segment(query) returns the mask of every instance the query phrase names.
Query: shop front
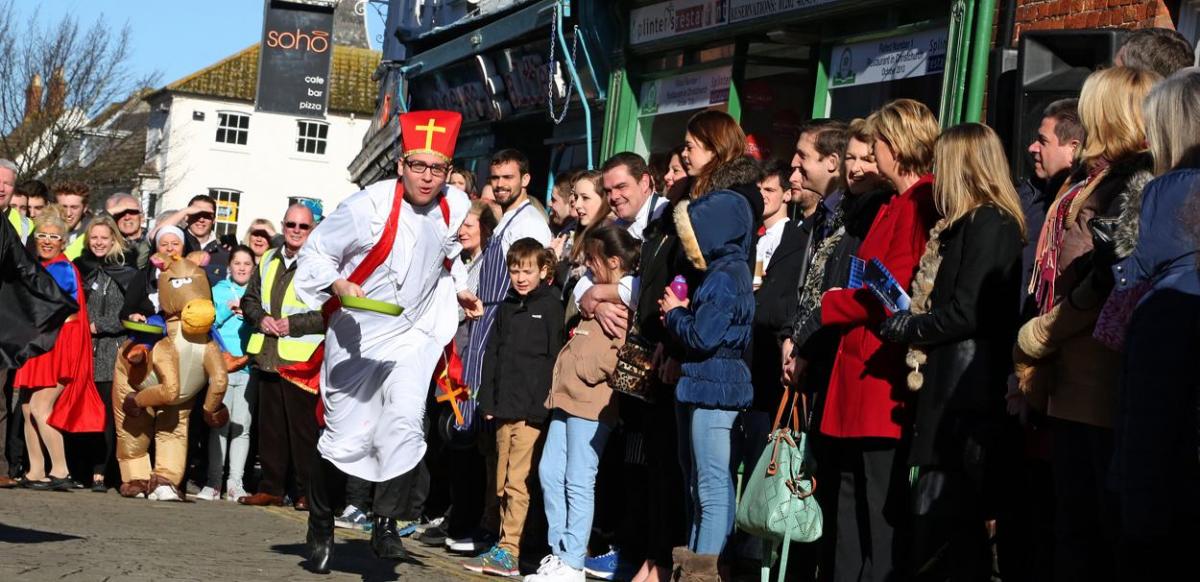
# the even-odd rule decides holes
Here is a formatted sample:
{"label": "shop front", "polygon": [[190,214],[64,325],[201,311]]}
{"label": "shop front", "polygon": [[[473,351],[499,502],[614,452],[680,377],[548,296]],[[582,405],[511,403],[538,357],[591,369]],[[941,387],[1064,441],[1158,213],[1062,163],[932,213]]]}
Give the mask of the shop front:
{"label": "shop front", "polygon": [[[606,60],[612,42],[603,39],[610,27],[596,21],[605,11],[589,10],[589,3],[543,0],[514,3],[512,10],[455,26],[448,30],[433,30],[406,43],[410,55],[394,73],[395,110],[444,109],[461,113],[464,119],[456,150],[455,166],[473,171],[481,182],[487,178],[490,156],[499,148],[517,148],[530,158],[533,179],[528,192],[542,199],[557,172],[583,166],[596,157],[605,100]],[[363,151],[372,149],[368,142]]]}
{"label": "shop front", "polygon": [[739,121],[767,158],[790,159],[800,124],[811,118],[831,117],[846,120],[864,116],[893,98],[908,97],[924,102],[943,119],[955,123],[979,115],[969,109],[964,93],[967,86],[971,25],[990,27],[990,18],[972,23],[975,2],[939,0],[871,1],[833,0],[676,0],[629,4],[625,62],[614,67],[610,87],[611,101],[603,144],[604,155],[630,149],[644,155],[663,152],[682,143],[686,121],[699,110],[713,109],[727,112]]}

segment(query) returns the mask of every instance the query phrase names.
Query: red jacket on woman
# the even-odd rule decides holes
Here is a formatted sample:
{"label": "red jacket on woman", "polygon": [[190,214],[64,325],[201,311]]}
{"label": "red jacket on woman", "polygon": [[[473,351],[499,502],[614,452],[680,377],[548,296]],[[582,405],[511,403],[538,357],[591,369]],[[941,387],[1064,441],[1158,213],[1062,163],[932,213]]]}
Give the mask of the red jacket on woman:
{"label": "red jacket on woman", "polygon": [[[904,409],[908,391],[905,380],[908,370],[905,364],[906,347],[898,344],[885,344],[875,331],[888,314],[879,301],[866,289],[828,291],[822,296],[821,325],[840,328],[841,337],[825,400],[819,431],[829,436],[845,438],[879,437],[898,438],[905,423]],[[932,199],[933,175],[925,175],[906,191],[893,197],[881,207],[857,253],[865,262],[878,257],[904,289],[909,289],[937,214]]]}

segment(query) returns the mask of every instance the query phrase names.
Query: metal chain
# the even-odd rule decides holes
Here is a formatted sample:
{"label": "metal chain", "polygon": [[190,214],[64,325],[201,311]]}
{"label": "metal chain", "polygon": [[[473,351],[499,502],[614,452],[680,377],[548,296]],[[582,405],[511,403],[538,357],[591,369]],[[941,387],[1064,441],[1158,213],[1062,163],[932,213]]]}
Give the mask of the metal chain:
{"label": "metal chain", "polygon": [[[574,84],[567,80],[567,91],[561,113],[555,113],[554,96],[556,66],[555,51],[557,36],[558,11],[561,10],[561,5],[555,5],[555,14],[551,21],[550,47],[548,67],[549,71],[548,78],[548,108],[550,116],[555,125],[561,124],[566,116],[574,88]],[[571,60],[575,63],[579,43],[580,29],[576,24],[573,30],[573,38]]]}

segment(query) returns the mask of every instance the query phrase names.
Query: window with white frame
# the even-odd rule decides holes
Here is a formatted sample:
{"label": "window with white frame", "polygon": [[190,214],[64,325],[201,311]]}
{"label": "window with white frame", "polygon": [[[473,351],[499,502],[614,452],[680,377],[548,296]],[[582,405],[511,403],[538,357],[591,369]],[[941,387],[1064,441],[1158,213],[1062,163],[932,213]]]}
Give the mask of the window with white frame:
{"label": "window with white frame", "polygon": [[216,202],[215,230],[217,235],[236,234],[241,191],[222,188],[210,188],[208,193]]}
{"label": "window with white frame", "polygon": [[246,145],[248,135],[249,115],[235,112],[218,112],[219,119],[216,137],[216,142],[220,143],[240,145]]}
{"label": "window with white frame", "polygon": [[297,120],[298,128],[297,151],[301,153],[324,155],[326,150],[328,131],[329,127],[327,123],[307,120]]}

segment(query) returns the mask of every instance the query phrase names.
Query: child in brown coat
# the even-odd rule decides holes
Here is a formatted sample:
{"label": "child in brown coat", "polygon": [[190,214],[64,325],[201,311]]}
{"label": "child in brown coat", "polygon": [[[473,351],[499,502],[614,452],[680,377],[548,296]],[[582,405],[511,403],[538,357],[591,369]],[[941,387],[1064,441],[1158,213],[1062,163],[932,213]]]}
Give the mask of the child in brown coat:
{"label": "child in brown coat", "polygon": [[[584,582],[584,565],[594,510],[594,489],[601,454],[617,418],[617,401],[607,381],[617,362],[617,352],[624,342],[624,337],[609,338],[596,320],[583,320],[556,359],[551,391],[545,405],[552,411],[539,469],[548,524],[548,538],[552,553],[543,560],[536,574],[527,578],[527,582]],[[640,245],[625,229],[606,224],[589,232],[583,242],[586,264],[597,284],[628,284],[637,263]]]}

